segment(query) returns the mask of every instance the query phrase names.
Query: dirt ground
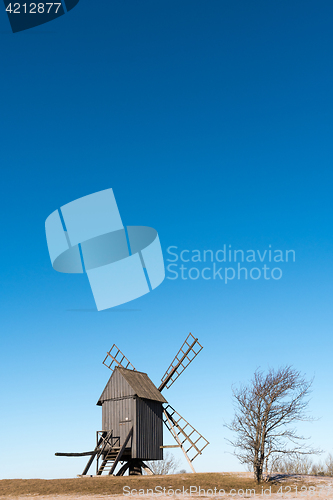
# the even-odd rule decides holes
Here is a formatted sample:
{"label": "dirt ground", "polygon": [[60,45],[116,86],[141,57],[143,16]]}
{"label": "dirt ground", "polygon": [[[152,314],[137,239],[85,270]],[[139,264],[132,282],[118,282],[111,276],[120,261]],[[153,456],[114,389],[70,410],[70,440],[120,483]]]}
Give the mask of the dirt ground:
{"label": "dirt ground", "polygon": [[154,499],[165,500],[191,498],[195,500],[201,498],[231,499],[252,498],[277,500],[286,499],[333,500],[333,478],[329,477],[307,476],[276,476],[273,481],[257,486],[253,480],[250,473],[203,473],[198,474],[180,474],[167,476],[119,477],[91,477],[57,480],[40,480],[36,479],[26,480],[0,480],[0,499],[33,500],[89,500],[124,500],[128,498],[133,500]]}

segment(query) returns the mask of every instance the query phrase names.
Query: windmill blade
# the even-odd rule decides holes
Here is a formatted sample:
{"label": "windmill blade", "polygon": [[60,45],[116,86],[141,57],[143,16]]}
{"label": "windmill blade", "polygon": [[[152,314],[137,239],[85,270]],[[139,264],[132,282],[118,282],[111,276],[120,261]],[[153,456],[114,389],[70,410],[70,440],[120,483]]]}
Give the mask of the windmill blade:
{"label": "windmill blade", "polygon": [[168,405],[164,410],[164,422],[176,441],[180,446],[192,468],[194,470],[191,464],[196,457],[200,454],[201,455],[203,450],[209,443],[201,434],[178,413],[175,409]]}
{"label": "windmill blade", "polygon": [[116,366],[120,366],[124,368],[131,369],[131,370],[136,371],[135,367],[134,367],[126,357],[119,349],[114,343],[112,347],[108,352],[103,362],[104,365],[112,371],[113,371]]}
{"label": "windmill blade", "polygon": [[164,387],[170,388],[175,381],[200,352],[203,348],[196,338],[190,333],[181,347],[171,364],[162,378],[162,382],[159,388],[158,387],[159,391],[162,391]]}

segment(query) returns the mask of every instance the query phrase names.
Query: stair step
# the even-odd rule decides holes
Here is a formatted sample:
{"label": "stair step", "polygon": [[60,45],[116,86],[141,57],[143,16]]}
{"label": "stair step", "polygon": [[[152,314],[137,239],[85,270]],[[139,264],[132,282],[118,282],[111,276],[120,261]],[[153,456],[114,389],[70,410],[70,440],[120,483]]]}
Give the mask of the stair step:
{"label": "stair step", "polygon": [[116,458],[117,457],[117,453],[112,453],[114,454],[107,455],[100,466],[98,471],[98,475],[102,475],[104,471],[105,472],[109,472],[112,468]]}

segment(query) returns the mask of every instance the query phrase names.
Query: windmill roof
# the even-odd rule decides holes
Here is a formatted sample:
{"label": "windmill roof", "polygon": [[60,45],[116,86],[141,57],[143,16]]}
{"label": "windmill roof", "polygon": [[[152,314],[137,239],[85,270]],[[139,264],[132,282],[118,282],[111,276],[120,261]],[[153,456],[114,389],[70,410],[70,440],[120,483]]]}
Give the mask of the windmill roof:
{"label": "windmill roof", "polygon": [[[113,379],[116,379],[120,375],[127,383],[131,391],[126,395],[135,395],[143,399],[147,399],[163,403],[167,403],[167,402],[160,392],[150,379],[146,373],[131,370],[121,367],[116,367],[109,380],[103,392],[98,401],[97,405],[102,405],[103,401],[115,399],[115,395],[113,395],[112,387]],[[115,384],[116,380],[114,380]]]}

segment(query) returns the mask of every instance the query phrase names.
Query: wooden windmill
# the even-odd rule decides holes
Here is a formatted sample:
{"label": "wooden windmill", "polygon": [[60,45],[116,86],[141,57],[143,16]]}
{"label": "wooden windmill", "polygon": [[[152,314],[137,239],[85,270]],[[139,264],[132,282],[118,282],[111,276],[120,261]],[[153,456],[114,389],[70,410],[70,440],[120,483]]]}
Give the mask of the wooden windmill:
{"label": "wooden windmill", "polygon": [[[124,462],[117,475],[123,475],[128,468],[130,475],[142,474],[142,468],[149,474],[153,473],[143,460],[161,460],[163,456],[163,449],[177,447],[181,448],[193,472],[195,472],[192,462],[204,449],[210,443],[174,409],[167,402],[161,393],[164,388],[169,388],[199,353],[203,348],[197,340],[190,333],[162,378],[160,386],[156,387],[146,373],[137,371],[115,344],[114,344],[102,363],[113,372],[112,373],[96,405],[102,406],[102,431],[97,431],[97,442],[94,451],[82,453],[56,453],[57,456],[80,456],[91,455],[82,475],[87,474],[96,457],[96,475],[106,474],[113,475],[119,462]],[[163,445],[163,421],[175,440],[175,445]]]}

